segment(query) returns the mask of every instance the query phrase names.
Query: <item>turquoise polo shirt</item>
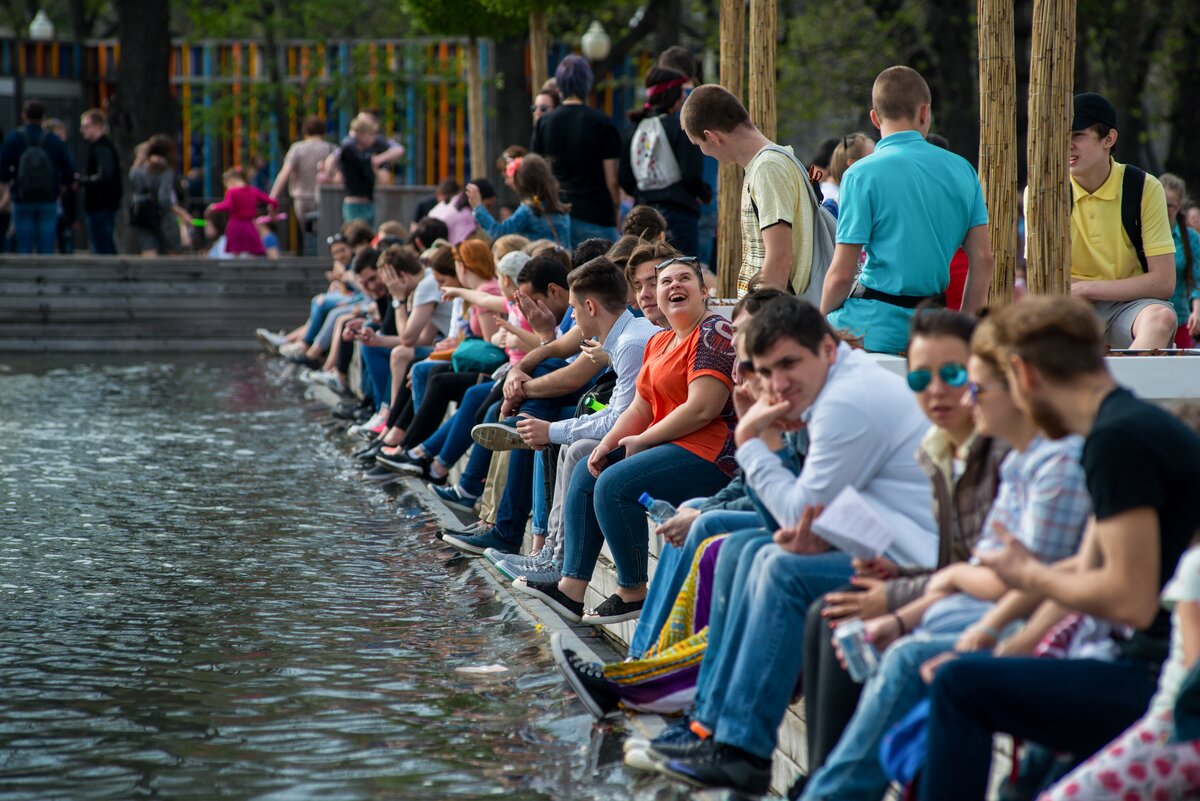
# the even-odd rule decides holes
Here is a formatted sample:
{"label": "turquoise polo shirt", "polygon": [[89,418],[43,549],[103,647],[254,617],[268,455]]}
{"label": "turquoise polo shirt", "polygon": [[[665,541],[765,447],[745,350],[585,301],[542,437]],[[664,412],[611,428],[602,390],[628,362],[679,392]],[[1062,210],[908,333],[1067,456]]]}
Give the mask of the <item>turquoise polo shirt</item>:
{"label": "turquoise polo shirt", "polygon": [[[961,157],[927,142],[918,131],[903,131],[883,138],[872,155],[856,161],[846,172],[840,186],[836,243],[863,245],[867,257],[858,279],[866,287],[894,295],[929,296],[944,293],[949,283],[949,263],[971,227],[988,224],[988,214],[975,168]],[[912,311],[881,301],[850,298],[828,317],[833,326],[863,338],[867,350],[899,354],[905,350]]]}

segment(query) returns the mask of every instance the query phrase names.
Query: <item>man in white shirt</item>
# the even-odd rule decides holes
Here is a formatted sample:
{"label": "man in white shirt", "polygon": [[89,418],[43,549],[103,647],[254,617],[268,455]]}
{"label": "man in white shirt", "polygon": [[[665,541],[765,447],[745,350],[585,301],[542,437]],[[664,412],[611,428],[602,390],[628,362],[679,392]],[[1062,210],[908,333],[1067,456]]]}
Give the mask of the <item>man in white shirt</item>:
{"label": "man in white shirt", "polygon": [[[653,751],[667,759],[663,772],[698,786],[723,787],[760,795],[768,789],[777,730],[801,673],[803,658],[803,628],[808,606],[815,598],[845,583],[852,573],[850,554],[835,551],[811,531],[812,519],[846,487],[853,486],[880,514],[897,520],[910,535],[898,536],[884,554],[900,564],[933,567],[938,554],[930,485],[913,457],[929,425],[903,380],[881,368],[869,355],[840,343],[817,308],[798,298],[779,298],[760,310],[745,328],[743,346],[768,392],[743,414],[736,433],[737,457],[747,484],[783,527],[771,538],[767,532],[734,532],[721,550],[713,596],[708,648],[699,678],[692,730],[699,739],[653,744]],[[797,478],[759,437],[770,427],[790,429],[806,425],[810,443],[803,469]],[[723,590],[720,576],[730,568],[727,557],[738,559],[731,584]]]}

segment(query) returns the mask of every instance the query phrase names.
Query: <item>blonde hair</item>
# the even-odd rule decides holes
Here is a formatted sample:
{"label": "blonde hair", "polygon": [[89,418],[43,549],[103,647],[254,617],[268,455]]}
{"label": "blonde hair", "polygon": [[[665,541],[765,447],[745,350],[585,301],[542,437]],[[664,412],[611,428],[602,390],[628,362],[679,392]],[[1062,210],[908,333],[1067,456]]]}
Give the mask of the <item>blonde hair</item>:
{"label": "blonde hair", "polygon": [[500,237],[495,240],[492,245],[493,256],[497,264],[505,256],[512,252],[524,250],[529,245],[529,240],[525,237],[518,234],[508,234]]}
{"label": "blonde hair", "polygon": [[873,140],[863,132],[857,132],[846,136],[836,145],[830,160],[830,176],[834,183],[840,184],[843,176],[852,162],[869,155],[868,148],[873,144]]}

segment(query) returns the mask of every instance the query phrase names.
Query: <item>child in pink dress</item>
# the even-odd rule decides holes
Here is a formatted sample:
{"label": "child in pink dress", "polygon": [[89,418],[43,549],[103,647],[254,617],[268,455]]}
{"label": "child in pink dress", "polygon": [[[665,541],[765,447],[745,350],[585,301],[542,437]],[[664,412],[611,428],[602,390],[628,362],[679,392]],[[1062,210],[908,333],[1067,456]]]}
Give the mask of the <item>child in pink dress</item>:
{"label": "child in pink dress", "polygon": [[267,204],[273,209],[277,208],[278,203],[256,187],[249,185],[242,169],[235,166],[224,173],[224,183],[227,191],[223,200],[208,207],[205,213],[206,218],[213,212],[223,211],[228,213],[228,222],[225,229],[226,243],[226,252],[231,255],[241,255],[266,256],[264,245],[255,223],[260,204]]}

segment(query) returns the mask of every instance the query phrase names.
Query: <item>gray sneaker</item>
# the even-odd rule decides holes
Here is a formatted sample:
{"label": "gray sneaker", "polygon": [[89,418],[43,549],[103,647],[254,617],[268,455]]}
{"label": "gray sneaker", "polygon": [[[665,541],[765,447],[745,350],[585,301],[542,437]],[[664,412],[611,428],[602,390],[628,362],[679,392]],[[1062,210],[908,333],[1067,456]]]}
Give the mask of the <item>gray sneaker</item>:
{"label": "gray sneaker", "polygon": [[497,570],[510,579],[524,578],[529,582],[549,584],[556,584],[562,578],[561,565],[556,565],[552,563],[537,565],[524,569],[515,566],[503,560],[496,564]]}
{"label": "gray sneaker", "polygon": [[523,568],[532,568],[548,564],[551,560],[549,554],[542,551],[532,555],[508,554],[496,549],[488,549],[484,554],[486,558],[494,564],[504,561],[515,567]]}

